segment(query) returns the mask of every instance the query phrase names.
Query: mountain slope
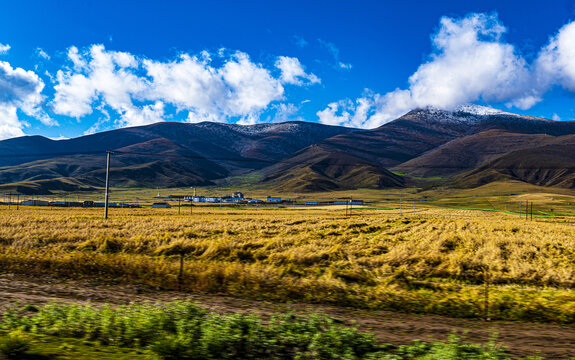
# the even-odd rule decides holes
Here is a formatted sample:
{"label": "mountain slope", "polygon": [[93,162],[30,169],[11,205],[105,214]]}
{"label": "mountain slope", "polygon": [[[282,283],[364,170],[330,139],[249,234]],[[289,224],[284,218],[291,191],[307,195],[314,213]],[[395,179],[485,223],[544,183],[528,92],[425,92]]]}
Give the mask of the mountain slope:
{"label": "mountain slope", "polygon": [[445,177],[473,169],[485,162],[493,160],[510,152],[544,145],[553,142],[558,137],[575,133],[575,123],[566,121],[561,122],[540,118],[519,115],[493,109],[475,106],[465,106],[455,111],[448,111],[433,109],[415,110],[426,115],[426,121],[432,123],[451,124],[457,129],[466,128],[460,135],[393,168],[396,171],[414,176],[422,176],[426,177],[439,176]]}
{"label": "mountain slope", "polygon": [[275,184],[277,189],[290,192],[307,192],[365,188],[377,188],[402,187],[406,183],[404,178],[394,174],[382,167],[342,152],[328,152],[318,146],[312,146],[287,160],[276,164],[262,170],[263,176],[260,183]]}
{"label": "mountain slope", "polygon": [[532,174],[518,174],[488,167],[501,159],[500,168],[517,168],[515,153],[536,148],[544,152],[522,153],[530,159],[532,169],[551,160],[543,156],[550,153],[562,163],[568,163],[565,146],[570,144],[569,136],[575,133],[575,123],[524,116],[479,106],[464,106],[452,111],[429,108],[414,110],[397,119],[372,130],[361,130],[303,122],[292,122],[246,126],[207,122],[192,124],[164,122],[146,126],[121,129],[65,140],[56,141],[37,136],[30,136],[0,141],[0,184],[41,182],[43,191],[59,182],[64,187],[87,185],[99,187],[104,184],[105,150],[113,150],[111,183],[115,186],[189,186],[208,185],[219,179],[256,172],[263,183],[294,190],[309,191],[360,188],[378,188],[404,186],[407,179],[390,172],[388,168],[409,176],[428,177],[447,177],[456,175],[455,180],[466,186],[484,183],[493,179],[516,179],[553,184],[561,183],[558,178],[569,174],[547,174],[540,179]]}
{"label": "mountain slope", "polygon": [[512,180],[517,180],[541,186],[554,186],[568,188],[575,188],[575,159],[572,155],[575,151],[575,134],[558,138],[546,145],[512,152],[492,161],[485,163],[477,168],[454,177],[458,185],[465,187],[476,187],[493,181]]}
{"label": "mountain slope", "polygon": [[[280,166],[275,165],[263,171],[265,175],[262,181],[297,179],[298,187],[317,188],[313,183],[321,182],[321,188],[351,187],[347,182],[333,183],[333,176],[319,176],[311,166],[301,166],[297,164],[314,164],[326,157],[331,157],[331,161],[337,162],[339,156],[352,156],[354,162],[365,162],[382,168],[391,167],[396,171],[413,176],[434,177],[438,176],[447,177],[473,169],[488,161],[492,161],[511,152],[540,146],[552,143],[560,136],[568,134],[575,134],[575,122],[559,122],[546,119],[519,115],[480,106],[465,106],[453,111],[447,111],[430,108],[414,110],[395,120],[371,131],[341,134],[326,139],[297,153]],[[373,180],[365,187],[378,187]]]}
{"label": "mountain slope", "polygon": [[[399,118],[370,131],[355,132],[340,134],[323,140],[316,144],[327,152],[343,152],[361,159],[386,167],[398,166],[438,148],[443,145],[472,135],[491,130],[498,130],[509,133],[526,134],[546,134],[552,136],[575,134],[575,122],[561,122],[540,118],[518,115],[479,106],[465,106],[453,111],[447,111],[430,108],[413,110]],[[424,166],[433,166],[423,159],[412,168],[418,168],[420,164]],[[505,150],[496,151],[497,155],[505,153]],[[408,167],[404,167],[407,173],[411,173]],[[480,156],[477,162],[481,162],[484,157]],[[514,142],[522,142],[517,138]],[[492,147],[488,152],[494,152]],[[417,172],[413,175],[422,175]],[[430,158],[432,162],[436,159]]]}
{"label": "mountain slope", "polygon": [[[102,185],[104,180],[105,150],[117,151],[112,157],[112,182],[117,186],[186,186],[211,184],[211,180],[248,172],[261,168],[290,155],[307,146],[328,137],[357,130],[347,128],[302,122],[290,122],[278,124],[266,124],[246,126],[206,122],[195,124],[173,123],[164,122],[146,126],[121,129],[65,140],[56,141],[37,136],[29,136],[0,141],[0,184],[58,179],[67,183],[76,183],[67,178],[79,179],[91,185]],[[153,157],[133,153],[155,154]]]}
{"label": "mountain slope", "polygon": [[513,151],[540,146],[553,141],[555,137],[545,134],[520,134],[497,129],[491,129],[464,137],[455,139],[432,150],[418,157],[401,164],[393,169],[399,172],[424,177],[449,176],[472,169],[486,162],[497,158]]}

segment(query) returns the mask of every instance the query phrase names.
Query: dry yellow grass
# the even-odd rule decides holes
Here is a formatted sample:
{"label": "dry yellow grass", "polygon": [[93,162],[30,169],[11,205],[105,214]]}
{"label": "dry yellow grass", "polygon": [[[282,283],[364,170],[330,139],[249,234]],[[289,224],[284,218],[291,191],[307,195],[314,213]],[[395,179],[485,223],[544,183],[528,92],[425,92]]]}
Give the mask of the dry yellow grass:
{"label": "dry yellow grass", "polygon": [[185,266],[181,286],[190,291],[216,292],[278,300],[298,300],[470,317],[483,315],[485,276],[491,282],[490,313],[492,317],[575,323],[575,228],[569,219],[526,221],[504,213],[416,208],[415,212],[406,210],[401,217],[393,210],[356,210],[355,216],[346,219],[341,210],[237,209],[196,207],[193,215],[178,215],[178,209],[112,209],[110,220],[103,220],[101,209],[55,209],[22,207],[18,210],[0,208],[0,267],[6,271],[49,274],[73,277],[96,277],[111,281],[134,282],[169,288],[177,287],[179,257],[165,254],[185,252]]}

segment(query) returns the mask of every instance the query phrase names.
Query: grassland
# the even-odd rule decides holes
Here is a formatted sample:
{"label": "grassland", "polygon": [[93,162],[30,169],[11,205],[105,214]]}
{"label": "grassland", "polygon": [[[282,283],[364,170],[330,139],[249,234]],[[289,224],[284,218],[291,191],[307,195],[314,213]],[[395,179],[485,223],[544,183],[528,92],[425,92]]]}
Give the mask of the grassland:
{"label": "grassland", "polygon": [[[242,297],[280,301],[301,301],[472,318],[488,316],[497,319],[575,323],[575,243],[573,219],[567,216],[556,218],[542,217],[530,223],[511,213],[423,207],[418,203],[414,211],[411,205],[400,214],[395,206],[357,209],[350,219],[338,207],[311,209],[278,208],[274,209],[195,207],[192,216],[185,210],[178,216],[178,209],[113,209],[109,220],[102,219],[102,209],[0,208],[0,268],[4,271],[31,274],[48,274],[73,278],[96,278],[106,281],[124,283],[139,283],[170,289],[182,288],[187,291],[228,294]],[[487,293],[488,315],[485,307]],[[180,273],[181,259],[184,265]]]}
{"label": "grassland", "polygon": [[[0,359],[111,359],[115,358],[132,359],[185,360],[225,359],[316,360],[385,360],[432,359],[455,360],[494,359],[507,360],[516,359],[493,340],[485,344],[471,344],[455,334],[450,335],[448,341],[431,343],[416,341],[411,344],[399,346],[377,342],[373,335],[359,331],[356,327],[344,326],[334,319],[319,314],[295,315],[290,313],[276,314],[266,320],[253,314],[245,315],[238,314],[224,315],[209,311],[190,303],[179,302],[162,304],[132,304],[120,307],[85,305],[49,305],[41,307],[27,306],[23,308],[12,308],[0,318]],[[529,357],[524,360],[544,360],[540,357]]]}

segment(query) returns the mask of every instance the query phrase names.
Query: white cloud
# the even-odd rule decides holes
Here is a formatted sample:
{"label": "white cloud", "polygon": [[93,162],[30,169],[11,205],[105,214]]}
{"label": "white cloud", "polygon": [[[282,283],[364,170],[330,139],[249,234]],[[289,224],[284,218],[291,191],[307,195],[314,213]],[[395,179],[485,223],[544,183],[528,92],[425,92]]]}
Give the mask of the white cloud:
{"label": "white cloud", "polygon": [[18,110],[29,116],[36,117],[44,123],[50,125],[55,124],[42,109],[41,106],[44,98],[41,94],[44,87],[43,81],[32,71],[28,71],[21,68],[14,68],[7,62],[0,61],[0,139],[24,135],[23,129],[27,124],[18,117]]}
{"label": "white cloud", "polygon": [[541,99],[541,93],[533,87],[533,76],[527,63],[515,50],[513,46],[502,41],[502,36],[506,30],[495,15],[479,14],[471,14],[461,19],[441,18],[440,28],[433,38],[434,51],[427,62],[419,66],[416,72],[409,77],[409,89],[397,89],[384,95],[368,93],[354,102],[347,101],[331,103],[326,109],[317,113],[320,121],[332,124],[338,123],[343,125],[370,128],[379,126],[398,117],[414,108],[431,106],[446,109],[453,109],[460,105],[477,101],[492,103],[504,102],[523,109],[531,107]]}
{"label": "white cloud", "polygon": [[557,35],[551,38],[549,43],[541,52],[536,62],[537,78],[540,86],[544,87],[546,86],[559,85],[572,92],[575,92],[575,22],[571,22],[560,29]]}
{"label": "white cloud", "polygon": [[[161,62],[149,60],[143,60],[143,66],[150,78],[149,86],[146,94],[142,97],[158,99],[175,105],[179,110],[202,109],[198,112],[215,113],[219,112],[217,104],[224,100],[226,89],[224,82],[218,75],[216,70],[208,65],[209,59],[193,57],[185,54],[173,62]],[[192,111],[197,114],[198,110]]]}
{"label": "white cloud", "polygon": [[274,104],[273,109],[274,107],[275,113],[272,122],[276,123],[290,121],[304,121],[304,119],[300,116],[298,114],[300,107],[294,104],[290,103],[280,103],[278,104]]}
{"label": "white cloud", "polygon": [[350,126],[351,115],[347,109],[351,109],[354,110],[352,105],[349,105],[349,101],[342,100],[342,101],[330,103],[326,109],[317,112],[318,117],[320,122],[327,125],[335,125]]}
{"label": "white cloud", "polygon": [[11,48],[11,46],[7,44],[1,44],[0,42],[0,54],[3,54],[8,52]]}
{"label": "white cloud", "polygon": [[561,120],[561,118],[558,114],[554,113],[552,116],[552,120],[559,121]]}
{"label": "white cloud", "polygon": [[23,136],[25,135],[23,131],[24,124],[19,121],[17,114],[17,108],[13,106],[0,105],[0,140],[14,137]]}
{"label": "white cloud", "polygon": [[57,85],[54,87],[56,91],[52,105],[54,113],[80,118],[93,112],[92,106],[98,99],[109,106],[120,115],[118,122],[119,126],[133,126],[157,121],[160,118],[156,114],[163,114],[163,106],[157,106],[138,108],[133,103],[133,98],[147,88],[147,81],[135,74],[139,64],[135,57],[125,52],[106,51],[103,45],[94,45],[86,52],[81,54],[76,47],[69,48],[68,57],[73,63],[73,69],[59,70],[57,74]]}
{"label": "white cloud", "polygon": [[283,99],[284,89],[279,80],[275,79],[271,76],[270,72],[259,65],[252,63],[246,53],[236,53],[231,60],[227,61],[223,67],[218,72],[229,88],[228,107],[234,115],[242,116],[248,116],[263,109],[273,101]]}
{"label": "white cloud", "polygon": [[260,64],[253,62],[247,54],[239,52],[228,55],[224,48],[215,54],[222,63],[219,67],[214,66],[211,54],[205,51],[194,57],[184,53],[174,60],[165,62],[140,58],[128,53],[105,50],[104,45],[94,45],[83,52],[72,46],[67,53],[72,67],[58,71],[52,108],[55,113],[80,118],[105,105],[118,114],[120,118],[116,123],[120,126],[134,126],[162,120],[165,114],[165,105],[172,105],[178,112],[185,111],[189,122],[210,121],[226,121],[257,122],[260,114],[274,102],[284,99],[285,90],[282,84],[301,85],[317,83],[319,79],[314,74],[307,74],[297,58],[279,57],[276,62],[281,72],[279,78],[274,77],[271,71]]}
{"label": "white cloud", "polygon": [[434,39],[434,43],[437,52],[433,55],[431,61],[422,65],[409,79],[411,95],[417,107],[429,105],[444,108],[453,108],[461,104],[482,99],[487,102],[497,102],[521,98],[530,79],[526,61],[516,54],[513,46],[499,41],[505,30],[494,15],[474,14],[460,20],[441,18],[441,29]]}
{"label": "white cloud", "polygon": [[301,85],[306,84],[314,84],[322,82],[317,76],[313,74],[307,74],[299,60],[296,58],[283,56],[279,56],[275,64],[275,65],[281,72],[281,78],[282,83],[287,84]]}
{"label": "white cloud", "polygon": [[123,127],[126,126],[137,126],[150,124],[163,121],[164,115],[164,104],[160,101],[156,101],[155,103],[147,105],[140,107],[133,106],[129,106],[123,109],[119,124]]}
{"label": "white cloud", "polygon": [[51,59],[50,55],[47,54],[43,49],[38,47],[36,50],[36,52],[37,56],[45,60],[49,60]]}
{"label": "white cloud", "polygon": [[348,64],[341,62],[339,62],[338,65],[339,68],[349,70],[353,68],[352,64],[346,63]]}

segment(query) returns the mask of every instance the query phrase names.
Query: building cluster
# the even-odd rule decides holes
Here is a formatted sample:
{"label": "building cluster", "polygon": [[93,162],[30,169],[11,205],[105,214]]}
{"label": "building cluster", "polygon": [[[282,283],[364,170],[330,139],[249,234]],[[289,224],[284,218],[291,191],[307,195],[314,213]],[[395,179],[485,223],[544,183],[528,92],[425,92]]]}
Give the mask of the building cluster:
{"label": "building cluster", "polygon": [[[268,196],[265,200],[249,198],[246,198],[243,193],[239,192],[234,192],[232,195],[219,197],[215,196],[208,196],[186,195],[171,195],[164,197],[164,199],[185,201],[195,203],[212,203],[235,204],[258,204],[271,203],[275,204],[284,203],[290,203],[293,201],[290,199],[283,199],[279,197]],[[158,195],[156,198],[163,198]]]}
{"label": "building cluster", "polygon": [[[267,204],[297,204],[296,200],[292,198],[285,198],[274,196],[268,196],[264,199],[246,198],[242,192],[235,192],[229,196],[207,196],[187,195],[170,195],[163,197],[159,194],[154,198],[165,200],[161,202],[154,202],[151,208],[171,208],[170,202],[176,201],[181,202],[223,204],[246,204],[250,205]],[[10,203],[26,206],[75,207],[105,207],[105,202],[85,201],[51,201],[35,199]],[[318,201],[313,200],[301,202],[297,205],[313,206],[326,205],[364,205],[363,200],[339,199]],[[112,208],[138,208],[142,205],[119,202],[109,202],[108,206]]]}
{"label": "building cluster", "polygon": [[[186,195],[169,195],[165,197],[162,197],[158,194],[157,198],[165,199],[174,201],[177,200],[195,203],[234,204],[293,204],[297,200],[290,198],[285,198],[274,196],[267,196],[264,200],[245,197],[243,193],[239,192],[235,192],[229,196],[208,196]],[[317,201],[305,201],[304,204],[307,205],[364,205],[364,200],[338,199],[333,199],[335,200]]]}

